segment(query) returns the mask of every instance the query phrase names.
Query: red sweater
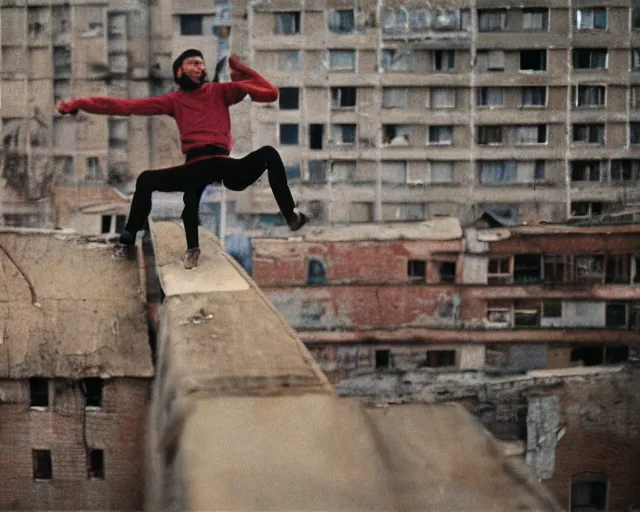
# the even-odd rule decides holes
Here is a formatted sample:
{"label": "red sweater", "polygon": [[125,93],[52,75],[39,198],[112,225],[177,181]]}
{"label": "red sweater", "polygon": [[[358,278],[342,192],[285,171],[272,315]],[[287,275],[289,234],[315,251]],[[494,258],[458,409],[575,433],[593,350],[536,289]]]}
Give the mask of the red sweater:
{"label": "red sweater", "polygon": [[94,97],[80,98],[72,100],[74,109],[80,109],[89,113],[111,115],[151,115],[164,114],[174,117],[178,125],[183,153],[195,148],[210,144],[223,147],[231,151],[233,144],[229,107],[239,102],[248,94],[254,102],[274,102],[278,97],[278,90],[254,70],[248,70],[249,79],[235,82],[216,83],[210,82],[191,92],[178,91],[141,99],[125,99],[106,97]]}

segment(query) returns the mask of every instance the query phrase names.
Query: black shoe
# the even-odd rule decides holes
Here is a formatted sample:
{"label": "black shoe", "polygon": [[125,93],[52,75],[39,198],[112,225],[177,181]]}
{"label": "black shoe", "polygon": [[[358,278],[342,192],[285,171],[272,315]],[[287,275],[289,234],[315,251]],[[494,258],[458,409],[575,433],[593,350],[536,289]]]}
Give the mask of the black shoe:
{"label": "black shoe", "polygon": [[127,245],[133,245],[135,244],[136,236],[133,234],[125,230],[124,230],[120,233],[119,242],[120,244]]}
{"label": "black shoe", "polygon": [[291,231],[297,231],[308,222],[308,218],[305,214],[300,212],[297,208],[294,208],[292,215],[287,219],[287,223]]}

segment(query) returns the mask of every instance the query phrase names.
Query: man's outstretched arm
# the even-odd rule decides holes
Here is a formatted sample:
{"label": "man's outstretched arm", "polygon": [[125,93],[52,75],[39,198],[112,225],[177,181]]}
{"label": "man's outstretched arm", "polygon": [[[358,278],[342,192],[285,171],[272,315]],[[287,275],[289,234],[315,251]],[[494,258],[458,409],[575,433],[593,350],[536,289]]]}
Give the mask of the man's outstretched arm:
{"label": "man's outstretched arm", "polygon": [[173,111],[173,104],[168,94],[148,98],[138,99],[126,99],[106,97],[90,97],[78,98],[66,101],[60,101],[57,105],[57,110],[62,114],[75,114],[80,110],[93,114],[114,115],[121,115],[125,116],[134,115],[157,115],[161,114],[172,115]]}
{"label": "man's outstretched arm", "polygon": [[239,60],[234,54],[229,59],[229,63],[231,70],[231,77],[234,90],[233,98],[230,104],[236,103],[242,99],[247,93],[253,101],[262,102],[272,102],[278,99],[278,89],[256,71],[252,69]]}

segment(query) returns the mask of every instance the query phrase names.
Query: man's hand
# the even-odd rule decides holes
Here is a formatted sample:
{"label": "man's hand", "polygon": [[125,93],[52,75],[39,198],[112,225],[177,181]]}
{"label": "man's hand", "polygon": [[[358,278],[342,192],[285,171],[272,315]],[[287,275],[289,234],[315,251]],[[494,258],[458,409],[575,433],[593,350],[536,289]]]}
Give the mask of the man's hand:
{"label": "man's hand", "polygon": [[73,99],[69,101],[59,101],[57,104],[57,109],[59,113],[64,115],[66,114],[70,114],[74,115],[78,113],[78,108],[75,108]]}
{"label": "man's hand", "polygon": [[230,77],[232,81],[238,81],[247,80],[251,78],[251,74],[247,72],[251,68],[249,68],[234,54],[228,58],[230,69]]}

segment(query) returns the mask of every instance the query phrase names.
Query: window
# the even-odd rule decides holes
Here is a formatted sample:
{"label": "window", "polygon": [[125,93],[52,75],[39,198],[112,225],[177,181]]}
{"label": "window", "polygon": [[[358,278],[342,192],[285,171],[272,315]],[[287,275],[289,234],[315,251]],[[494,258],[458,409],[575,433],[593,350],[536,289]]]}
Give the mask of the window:
{"label": "window", "polygon": [[537,254],[518,254],[514,256],[514,283],[524,284],[540,282],[541,277],[541,257]]}
{"label": "window", "polygon": [[313,185],[325,184],[326,180],[326,167],[324,161],[311,160],[308,164],[309,168],[309,178],[308,182]]}
{"label": "window", "polygon": [[480,32],[492,32],[505,30],[507,19],[507,13],[506,9],[492,10],[482,10],[478,9],[478,26]]}
{"label": "window", "polygon": [[411,71],[414,67],[413,53],[410,51],[399,52],[394,49],[387,49],[382,51],[382,69],[386,71]]}
{"label": "window", "polygon": [[453,168],[454,166],[452,161],[430,161],[430,182],[434,184],[443,183],[453,183]]}
{"label": "window", "polygon": [[278,69],[281,71],[300,71],[300,52],[296,50],[290,50],[288,51],[280,51],[278,55]]}
{"label": "window", "polygon": [[634,47],[631,51],[631,57],[632,61],[631,64],[632,70],[636,71],[640,69],[640,49]]}
{"label": "window", "polygon": [[356,103],[357,89],[354,87],[331,87],[331,95],[332,107],[335,108],[356,107]]}
{"label": "window", "polygon": [[33,467],[33,478],[37,480],[52,480],[52,463],[50,450],[33,449],[32,451]]}
{"label": "window", "polygon": [[574,256],[574,275],[576,283],[588,283],[599,284],[603,282],[604,270],[604,257],[601,255],[583,255],[579,256]]}
{"label": "window", "polygon": [[629,347],[624,345],[620,346],[613,346],[609,345],[605,347],[605,364],[615,364],[623,362],[628,360],[629,352]]}
{"label": "window", "polygon": [[520,53],[520,71],[546,71],[547,67],[547,55],[546,50],[522,50]]}
{"label": "window", "polygon": [[489,285],[496,285],[511,284],[511,275],[509,267],[510,258],[506,257],[507,258],[493,258],[488,260],[487,276]]}
{"label": "window", "polygon": [[382,104],[383,108],[406,108],[408,105],[408,94],[409,90],[407,88],[403,88],[385,87],[382,93]]}
{"label": "window", "polygon": [[637,181],[640,177],[640,162],[637,160],[630,160],[620,159],[611,161],[611,182]]}
{"label": "window", "polygon": [[394,9],[388,8],[382,12],[382,29],[384,34],[397,34],[406,32],[408,20],[407,17],[407,11],[403,8]]}
{"label": "window", "polygon": [[434,145],[452,145],[452,136],[453,126],[429,126],[429,144]]}
{"label": "window", "polygon": [[543,255],[543,263],[544,281],[548,283],[559,283],[568,280],[570,275],[570,271],[572,267],[571,257],[562,255]]}
{"label": "window", "polygon": [[67,76],[71,74],[72,65],[71,56],[71,51],[70,47],[62,46],[55,46],[53,51],[54,69],[54,77],[63,76]]}
{"label": "window", "polygon": [[420,281],[424,281],[426,278],[426,261],[418,260],[409,260],[407,267],[407,274],[410,280],[419,282]]}
{"label": "window", "polygon": [[528,31],[547,31],[548,27],[549,9],[523,9],[523,30]]}
{"label": "window", "polygon": [[638,122],[631,122],[629,125],[629,132],[630,144],[632,145],[636,145],[640,144],[640,123]]}
{"label": "window", "polygon": [[502,126],[494,125],[482,125],[477,127],[478,133],[477,139],[477,143],[481,145],[491,145],[502,144],[503,140],[503,134]]}
{"label": "window", "polygon": [[103,382],[101,378],[98,377],[94,378],[84,378],[81,384],[83,393],[85,398],[85,407],[89,409],[94,408],[102,408],[102,400]]}
{"label": "window", "polygon": [[326,266],[322,260],[315,258],[311,258],[313,259],[309,259],[307,267],[307,285],[320,285],[327,284]]}
{"label": "window", "polygon": [[30,407],[45,408],[49,407],[49,380],[45,378],[29,378],[30,394]]}
{"label": "window", "polygon": [[[454,31],[459,29],[459,27],[465,22],[460,23],[458,18],[459,12],[458,10],[448,9],[436,9],[433,11],[432,24],[433,30],[440,31]],[[466,10],[461,10],[460,14],[464,16]]]}
{"label": "window", "polygon": [[386,161],[381,163],[381,168],[382,182],[386,183],[403,184],[407,183],[407,161],[401,161],[395,162]]}
{"label": "window", "polygon": [[300,180],[301,171],[300,164],[291,164],[289,165],[285,165],[285,171],[287,178],[288,182],[296,182]]}
{"label": "window", "polygon": [[332,70],[355,70],[356,66],[356,54],[355,50],[329,50],[329,68]]}
{"label": "window", "polygon": [[297,110],[299,107],[299,88],[295,87],[280,87],[279,90],[279,108],[282,110]]}
{"label": "window", "polygon": [[430,89],[430,107],[435,109],[440,108],[455,108],[456,104],[456,88],[442,88],[436,87]]}
{"label": "window", "polygon": [[299,126],[296,124],[280,124],[280,145],[297,145],[299,142]]}
{"label": "window", "polygon": [[275,33],[279,35],[294,35],[300,33],[300,12],[291,12],[275,13]]}
{"label": "window", "polygon": [[582,181],[594,181],[599,182],[601,178],[601,162],[596,160],[576,160],[571,162],[571,182]]}
{"label": "window", "polygon": [[428,350],[426,352],[424,362],[420,366],[429,367],[451,367],[455,366],[455,350]]}
{"label": "window", "polygon": [[439,71],[449,71],[455,69],[455,54],[454,50],[433,50],[433,58],[434,70]]}
{"label": "window", "polygon": [[108,119],[109,143],[109,149],[126,149],[128,137],[128,120],[124,119]]}
{"label": "window", "polygon": [[115,230],[117,234],[121,233],[124,229],[126,221],[126,215],[116,215],[116,228]]}
{"label": "window", "polygon": [[386,203],[382,205],[382,220],[391,222],[396,221],[415,221],[424,220],[424,205],[420,203]]}
{"label": "window", "polygon": [[606,327],[611,328],[627,328],[627,308],[626,304],[620,303],[607,303],[606,306]]}
{"label": "window", "polygon": [[627,284],[630,280],[629,274],[630,266],[630,256],[625,254],[626,255],[608,255],[607,258],[605,278],[605,284],[614,283]]}
{"label": "window", "polygon": [[606,8],[591,8],[587,9],[574,9],[574,28],[578,30],[587,30],[594,29],[603,30],[607,28],[607,12]]}
{"label": "window", "polygon": [[383,143],[386,144],[396,146],[403,146],[409,145],[410,141],[410,126],[404,125],[383,125]]}
{"label": "window", "polygon": [[636,29],[640,28],[640,5],[637,4],[637,2],[632,2],[632,29]]}
{"label": "window", "polygon": [[89,479],[104,479],[104,451],[100,449],[89,449],[87,455],[87,467],[88,471],[87,475]]}
{"label": "window", "polygon": [[501,50],[481,50],[476,53],[477,55],[475,67],[479,72],[504,71],[505,61],[505,53]]}
{"label": "window", "polygon": [[101,234],[107,234],[111,232],[111,228],[112,216],[110,215],[102,215],[101,220]]}
{"label": "window", "polygon": [[336,124],[332,126],[332,138],[335,144],[341,144],[346,145],[349,144],[355,144],[356,140],[356,124]]}
{"label": "window", "polygon": [[342,34],[353,33],[355,26],[355,18],[353,10],[331,10],[328,15],[328,27],[331,32]]}
{"label": "window", "polygon": [[578,143],[598,144],[601,145],[605,142],[605,124],[580,124],[576,123],[572,125],[573,142]]}
{"label": "window", "polygon": [[477,106],[503,106],[503,88],[499,87],[480,87],[476,89],[476,102]]}
{"label": "window", "polygon": [[189,14],[187,15],[180,15],[180,35],[203,35],[203,16],[195,14]]}
{"label": "window", "polygon": [[[570,358],[570,362],[578,364],[582,363],[585,366],[593,366],[603,364],[603,354],[604,348],[602,345],[596,346],[583,345],[572,348]],[[572,511],[580,512],[586,509],[581,507],[575,508],[572,507]],[[589,507],[585,508],[590,512],[598,510],[605,510],[605,508],[599,509]],[[572,504],[573,502],[573,494],[574,490],[572,485]]]}
{"label": "window", "polygon": [[602,214],[603,210],[603,202],[594,202],[576,201],[571,203],[571,217],[589,217]]}
{"label": "window", "polygon": [[438,261],[439,283],[456,283],[456,261]]}
{"label": "window", "polygon": [[490,303],[487,313],[487,321],[491,324],[495,324],[490,327],[511,327],[512,323],[511,312],[511,308],[503,307],[496,305],[491,305]]}
{"label": "window", "polygon": [[537,327],[540,325],[540,306],[538,302],[522,301],[516,301],[514,304],[514,326],[517,327],[526,327],[524,328]]}
{"label": "window", "polygon": [[494,160],[478,161],[479,180],[481,184],[507,184],[517,182],[517,166],[515,161]]}
{"label": "window", "polygon": [[545,318],[562,318],[562,301],[558,300],[549,300],[543,302],[543,306],[542,315]]}
{"label": "window", "polygon": [[309,124],[309,148],[315,150],[323,150],[324,130],[324,124]]}
{"label": "window", "polygon": [[390,354],[390,350],[386,349],[382,350],[379,349],[375,351],[375,365],[376,369],[386,369],[390,367],[390,363],[391,359]]}
{"label": "window", "polygon": [[630,108],[633,109],[640,109],[640,86],[631,86],[630,89]]}
{"label": "window", "polygon": [[321,222],[325,222],[325,204],[321,201],[309,201],[309,211],[311,219],[317,220]]}
{"label": "window", "polygon": [[574,49],[572,54],[573,68],[577,70],[582,69],[607,69],[608,63],[608,53],[607,49]]}
{"label": "window", "polygon": [[530,87],[522,87],[520,90],[520,107],[544,107],[546,104],[546,88],[542,86],[532,86]]}
{"label": "window", "polygon": [[87,157],[85,163],[86,161],[85,177],[85,181],[100,181],[103,179],[101,169],[100,162],[97,157]]}
{"label": "window", "polygon": [[547,142],[547,126],[543,123],[538,125],[523,125],[510,127],[509,138],[517,145],[521,145],[542,144]]}
{"label": "window", "polygon": [[332,180],[334,182],[351,182],[355,181],[356,169],[356,162],[333,162],[331,170]]}
{"label": "window", "polygon": [[572,103],[574,107],[605,107],[605,86],[600,86],[580,85],[572,88]]}

